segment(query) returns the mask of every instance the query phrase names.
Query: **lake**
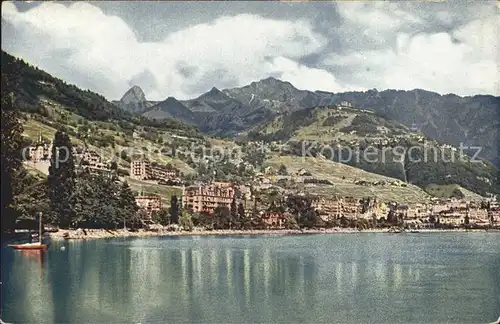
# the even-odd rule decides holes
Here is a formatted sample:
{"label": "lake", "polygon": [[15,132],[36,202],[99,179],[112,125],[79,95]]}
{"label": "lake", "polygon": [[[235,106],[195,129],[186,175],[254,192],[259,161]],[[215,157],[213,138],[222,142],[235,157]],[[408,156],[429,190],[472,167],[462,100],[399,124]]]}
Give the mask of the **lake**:
{"label": "lake", "polygon": [[487,323],[496,320],[500,314],[500,233],[426,233],[382,234],[376,233],[280,236],[227,236],[132,238],[102,240],[53,242],[43,257],[37,251],[30,254],[4,247],[1,252],[2,278],[2,320],[11,323],[252,323],[300,323]]}

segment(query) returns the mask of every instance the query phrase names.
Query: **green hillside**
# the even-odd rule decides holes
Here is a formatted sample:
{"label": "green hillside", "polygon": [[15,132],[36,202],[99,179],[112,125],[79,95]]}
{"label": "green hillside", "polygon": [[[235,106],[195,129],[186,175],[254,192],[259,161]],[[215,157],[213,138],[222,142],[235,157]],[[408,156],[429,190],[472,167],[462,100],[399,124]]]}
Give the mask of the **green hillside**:
{"label": "green hillside", "polygon": [[[285,165],[289,174],[296,174],[299,170],[303,169],[310,173],[312,178],[316,179],[318,183],[302,184],[295,183],[294,186],[298,189],[311,194],[315,194],[323,196],[351,196],[360,199],[366,197],[375,197],[382,201],[403,201],[409,203],[420,203],[428,201],[430,197],[425,191],[418,187],[413,185],[407,185],[396,179],[364,171],[361,169],[319,158],[305,158],[294,156],[274,156],[266,161],[266,165],[271,166],[277,169],[282,165]],[[325,180],[329,181],[331,184],[325,184]]]}
{"label": "green hillside", "polygon": [[455,184],[482,196],[500,193],[500,187],[496,180],[498,169],[489,162],[477,160],[472,161],[465,153],[461,155],[456,148],[431,141],[419,133],[412,132],[402,124],[378,116],[371,111],[349,108],[340,108],[335,106],[306,109],[279,116],[262,125],[257,126],[241,136],[246,140],[252,141],[277,142],[282,144],[279,150],[281,155],[323,157],[374,173],[391,177],[425,188],[430,185],[448,185]]}

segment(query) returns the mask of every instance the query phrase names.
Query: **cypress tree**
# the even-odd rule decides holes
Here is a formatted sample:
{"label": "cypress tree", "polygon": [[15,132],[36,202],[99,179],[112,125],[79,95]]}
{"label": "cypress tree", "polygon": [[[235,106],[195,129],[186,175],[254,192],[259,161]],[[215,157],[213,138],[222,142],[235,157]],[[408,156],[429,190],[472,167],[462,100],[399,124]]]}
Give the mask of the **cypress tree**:
{"label": "cypress tree", "polygon": [[171,196],[170,213],[171,217],[170,218],[172,223],[174,224],[178,224],[179,222],[179,215],[180,211],[178,199],[176,195],[175,194]]}
{"label": "cypress tree", "polygon": [[72,145],[69,136],[61,131],[57,131],[54,138],[50,163],[48,180],[49,188],[48,195],[51,203],[52,215],[52,221],[61,227],[68,228],[76,218],[72,202],[73,195],[75,191],[75,168],[72,150]]}
{"label": "cypress tree", "polygon": [[237,215],[238,209],[237,211],[236,197],[233,197],[233,199],[230,206],[230,213],[229,224],[228,224],[230,229],[234,223],[235,221],[237,224],[237,219],[238,213]]}
{"label": "cypress tree", "polygon": [[126,226],[126,222],[130,222],[133,221],[139,209],[138,205],[136,203],[134,195],[130,187],[125,180],[122,185],[120,192],[120,204],[122,216],[123,223],[124,229]]}
{"label": "cypress tree", "polygon": [[0,164],[1,174],[1,197],[0,208],[1,226],[3,231],[13,228],[16,218],[15,213],[11,205],[13,201],[14,191],[13,189],[16,175],[22,167],[22,135],[23,130],[22,125],[19,121],[19,114],[15,108],[13,102],[13,97],[12,93],[13,85],[2,73],[1,80],[1,158]]}
{"label": "cypress tree", "polygon": [[240,202],[238,206],[238,212],[237,210],[238,216],[238,224],[239,228],[243,228],[245,223],[246,218],[245,215],[245,211],[244,206],[242,202]]}

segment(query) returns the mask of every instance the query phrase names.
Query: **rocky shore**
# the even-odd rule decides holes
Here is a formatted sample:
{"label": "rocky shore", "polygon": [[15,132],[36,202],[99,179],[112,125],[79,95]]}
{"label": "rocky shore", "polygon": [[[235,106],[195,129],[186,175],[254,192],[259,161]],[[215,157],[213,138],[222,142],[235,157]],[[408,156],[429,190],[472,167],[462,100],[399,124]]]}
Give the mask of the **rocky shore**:
{"label": "rocky shore", "polygon": [[[170,230],[166,228],[162,228],[155,230],[143,230],[131,231],[124,229],[111,230],[101,229],[94,229],[60,230],[56,232],[49,233],[49,237],[54,240],[68,239],[73,240],[99,239],[108,238],[131,237],[166,236],[190,236],[213,235],[277,235],[312,234],[335,234],[358,233],[390,233],[391,229],[369,229],[361,231],[357,229],[349,228],[317,229],[303,230],[288,230],[284,229],[264,230],[206,230],[202,228],[196,228],[191,231],[175,230]],[[447,232],[466,231],[460,229],[448,230],[426,229],[417,231],[420,233],[431,232]]]}

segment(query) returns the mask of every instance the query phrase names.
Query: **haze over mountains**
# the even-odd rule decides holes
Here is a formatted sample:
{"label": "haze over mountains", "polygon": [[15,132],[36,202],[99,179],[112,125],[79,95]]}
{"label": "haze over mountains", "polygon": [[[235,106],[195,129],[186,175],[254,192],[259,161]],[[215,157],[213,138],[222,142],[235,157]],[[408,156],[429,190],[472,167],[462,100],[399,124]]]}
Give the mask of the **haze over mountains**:
{"label": "haze over mountains", "polygon": [[344,100],[350,101],[355,107],[374,110],[379,115],[400,122],[411,129],[420,131],[430,138],[443,143],[448,143],[457,147],[461,145],[481,148],[480,156],[499,165],[498,131],[500,127],[500,97],[485,95],[462,97],[452,94],[443,95],[420,89],[409,91],[392,90],[336,93],[321,91],[314,91],[299,90],[290,83],[270,77],[242,87],[220,90],[214,87],[209,91],[194,99],[179,101],[172,97],[160,102],[148,101],[141,89],[137,86],[131,87],[119,101],[113,101],[122,109],[154,119],[173,118],[198,126],[205,133],[222,136],[234,136],[277,115],[284,114],[307,108],[337,104]]}

